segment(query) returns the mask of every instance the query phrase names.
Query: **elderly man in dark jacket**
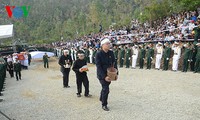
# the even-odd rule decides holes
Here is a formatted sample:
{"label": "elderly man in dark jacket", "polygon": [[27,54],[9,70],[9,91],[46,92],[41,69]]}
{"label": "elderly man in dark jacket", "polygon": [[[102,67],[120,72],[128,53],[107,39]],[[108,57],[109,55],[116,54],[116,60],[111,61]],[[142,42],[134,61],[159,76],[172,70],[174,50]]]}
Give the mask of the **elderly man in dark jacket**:
{"label": "elderly man in dark jacket", "polygon": [[115,61],[115,57],[113,51],[110,50],[110,44],[111,44],[108,38],[106,38],[101,41],[102,50],[99,51],[96,55],[96,61],[97,73],[97,77],[99,80],[102,86],[101,94],[100,96],[100,100],[102,103],[102,109],[106,111],[109,111],[109,108],[107,106],[108,102],[107,102],[109,91],[109,86],[111,82],[111,78],[108,76],[107,75],[107,69],[113,65],[117,70],[117,63]]}
{"label": "elderly man in dark jacket", "polygon": [[68,50],[64,50],[64,55],[61,56],[59,60],[59,64],[61,67],[61,71],[63,75],[63,86],[64,88],[68,88],[71,87],[67,84],[69,84],[69,75],[71,66],[73,61],[72,60],[71,56],[69,55],[69,51]]}

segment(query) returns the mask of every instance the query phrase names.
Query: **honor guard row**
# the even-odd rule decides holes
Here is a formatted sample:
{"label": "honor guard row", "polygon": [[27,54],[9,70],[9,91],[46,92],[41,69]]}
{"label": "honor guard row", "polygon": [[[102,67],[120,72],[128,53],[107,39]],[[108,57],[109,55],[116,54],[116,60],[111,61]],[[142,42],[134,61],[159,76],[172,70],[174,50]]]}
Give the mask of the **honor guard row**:
{"label": "honor guard row", "polygon": [[200,43],[186,43],[174,42],[173,44],[167,43],[169,42],[163,43],[159,42],[155,45],[151,43],[149,44],[129,45],[114,46],[113,50],[115,55],[115,59],[121,68],[125,65],[126,68],[129,68],[131,63],[132,64],[131,66],[134,70],[136,67],[137,63],[139,64],[139,68],[142,69],[144,68],[144,64],[146,64],[146,69],[151,69],[152,67],[153,62],[155,66],[155,69],[160,70],[161,68],[165,71],[169,69],[169,66],[171,66],[172,71],[178,71],[181,65],[182,66],[182,72],[187,72],[189,67],[194,73],[196,73],[200,71],[199,61],[200,57],[200,50],[199,52]]}

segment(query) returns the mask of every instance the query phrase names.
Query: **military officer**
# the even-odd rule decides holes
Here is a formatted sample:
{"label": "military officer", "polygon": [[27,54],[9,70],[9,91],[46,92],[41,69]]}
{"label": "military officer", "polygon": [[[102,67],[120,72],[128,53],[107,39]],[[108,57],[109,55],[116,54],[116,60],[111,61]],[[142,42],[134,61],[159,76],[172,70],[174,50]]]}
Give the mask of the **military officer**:
{"label": "military officer", "polygon": [[132,48],[132,68],[135,69],[137,64],[138,52],[138,46],[136,45],[135,44]]}
{"label": "military officer", "polygon": [[92,47],[90,47],[89,50],[89,63],[91,63],[92,65],[93,61],[93,52],[94,52]]}
{"label": "military officer", "polygon": [[197,54],[196,45],[193,44],[192,43],[190,48],[191,50],[191,55],[190,66],[190,70],[194,72],[195,70],[194,71],[195,67],[196,55]]}
{"label": "military officer", "polygon": [[[1,56],[0,54],[0,96],[4,95],[2,93],[4,85],[5,79],[4,71],[5,72],[6,71],[5,66],[5,61]],[[3,100],[1,99],[0,99],[1,102]]]}
{"label": "military officer", "polygon": [[163,70],[168,70],[170,57],[171,55],[171,49],[169,43],[168,42],[164,44],[165,47],[164,52],[163,58],[164,58]]}
{"label": "military officer", "polygon": [[21,62],[20,64],[19,60],[16,59],[16,62],[14,64],[14,69],[16,77],[17,82],[20,78],[21,81]]}
{"label": "military officer", "polygon": [[95,48],[93,48],[93,56],[92,54],[93,61],[92,59],[93,64],[96,64],[95,59],[97,51],[97,49]]}
{"label": "military officer", "polygon": [[154,57],[154,53],[153,44],[149,44],[148,46],[147,55],[147,69],[151,69],[151,65]]}
{"label": "military officer", "polygon": [[70,54],[73,61],[75,61],[76,60],[76,56],[75,49],[72,47],[70,51]]}
{"label": "military officer", "polygon": [[[196,42],[197,44],[199,37],[200,39],[200,26],[198,26],[193,29],[194,31],[194,42]],[[199,25],[199,22],[197,22],[197,25]]]}
{"label": "military officer", "polygon": [[197,52],[196,56],[195,69],[194,73],[196,73],[200,71],[200,43],[198,43],[196,44],[197,48]]}
{"label": "military officer", "polygon": [[11,78],[14,77],[14,67],[12,61],[9,61],[7,66],[7,70],[9,73]]}
{"label": "military officer", "polygon": [[113,50],[115,57],[115,61],[117,65],[118,63],[118,47],[116,46],[115,45]]}
{"label": "military officer", "polygon": [[163,53],[163,46],[161,42],[158,42],[158,44],[156,44],[156,50],[157,52],[156,57],[155,68],[159,70],[161,65],[161,61]]}
{"label": "military officer", "polygon": [[139,58],[139,63],[140,69],[143,69],[145,57],[146,51],[144,48],[144,45],[140,45],[139,48],[140,46],[140,51],[139,55],[140,53]]}
{"label": "military officer", "polygon": [[120,48],[120,67],[123,67],[124,61],[124,57],[125,59],[124,55],[125,57],[125,50],[123,46]]}
{"label": "military officer", "polygon": [[28,64],[30,67],[31,60],[32,58],[30,53],[28,53]]}
{"label": "military officer", "polygon": [[89,62],[89,53],[90,55],[89,50],[86,46],[84,50],[85,54],[85,59],[87,62],[88,64]]}
{"label": "military officer", "polygon": [[126,49],[125,53],[126,51],[126,68],[129,68],[130,66],[131,54],[131,50],[129,46],[127,46]]}
{"label": "military officer", "polygon": [[45,68],[49,68],[48,58],[49,58],[46,52],[43,57],[44,67]]}
{"label": "military officer", "polygon": [[183,68],[182,72],[187,72],[189,63],[191,60],[191,51],[189,47],[190,47],[188,43],[186,44],[184,44],[185,49],[183,53]]}
{"label": "military officer", "polygon": [[178,69],[179,60],[181,55],[181,47],[180,47],[178,42],[176,42],[172,45],[172,49],[174,52],[172,66],[172,70],[176,72]]}

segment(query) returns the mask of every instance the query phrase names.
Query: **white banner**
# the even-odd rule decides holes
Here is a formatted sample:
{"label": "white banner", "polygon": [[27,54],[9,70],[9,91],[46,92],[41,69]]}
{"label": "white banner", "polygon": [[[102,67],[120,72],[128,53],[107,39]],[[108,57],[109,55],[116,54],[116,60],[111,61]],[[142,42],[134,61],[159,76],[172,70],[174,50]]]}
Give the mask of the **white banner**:
{"label": "white banner", "polygon": [[13,36],[13,24],[11,25],[0,25],[0,39],[4,38],[8,38]]}

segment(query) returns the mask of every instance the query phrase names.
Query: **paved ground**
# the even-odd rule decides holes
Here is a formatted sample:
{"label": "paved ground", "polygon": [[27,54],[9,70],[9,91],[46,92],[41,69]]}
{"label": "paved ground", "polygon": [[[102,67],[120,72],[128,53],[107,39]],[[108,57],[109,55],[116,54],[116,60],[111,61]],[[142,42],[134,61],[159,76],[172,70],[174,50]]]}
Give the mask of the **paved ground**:
{"label": "paved ground", "polygon": [[[120,74],[118,82],[112,82],[110,87],[109,104],[111,111],[106,112],[101,109],[101,105],[98,99],[101,88],[96,76],[96,70],[95,66],[90,66],[90,70],[88,74],[90,82],[90,90],[93,97],[91,98],[87,98],[83,97],[79,98],[76,97],[76,88],[74,72],[71,71],[70,76],[70,84],[71,88],[67,89],[62,88],[62,78],[57,61],[53,60],[50,63],[50,69],[44,69],[42,65],[39,61],[35,61],[29,69],[22,72],[22,80],[18,82],[14,79],[7,78],[6,83],[6,89],[3,96],[4,102],[0,102],[0,110],[12,118],[19,120],[200,120],[200,74],[194,74],[190,72],[186,73],[178,72],[172,72],[170,71],[164,72],[156,70],[150,70],[130,69],[120,68]],[[0,115],[0,120],[8,120],[1,115]]]}

